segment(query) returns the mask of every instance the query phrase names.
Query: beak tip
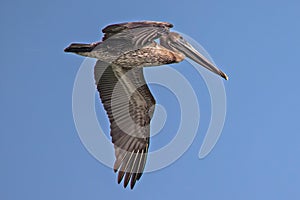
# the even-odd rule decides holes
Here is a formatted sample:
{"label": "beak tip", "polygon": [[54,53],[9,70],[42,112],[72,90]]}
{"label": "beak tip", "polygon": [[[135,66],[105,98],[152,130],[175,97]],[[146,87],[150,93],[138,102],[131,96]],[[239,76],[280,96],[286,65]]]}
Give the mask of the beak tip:
{"label": "beak tip", "polygon": [[230,78],[224,73],[223,72],[221,76],[226,80],[228,80]]}

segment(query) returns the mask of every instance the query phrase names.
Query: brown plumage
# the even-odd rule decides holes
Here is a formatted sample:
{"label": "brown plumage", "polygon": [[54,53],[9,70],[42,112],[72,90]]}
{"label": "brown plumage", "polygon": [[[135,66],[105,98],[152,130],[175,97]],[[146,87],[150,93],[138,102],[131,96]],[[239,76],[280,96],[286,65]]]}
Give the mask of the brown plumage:
{"label": "brown plumage", "polygon": [[[95,80],[100,97],[108,116],[110,123],[110,133],[115,150],[115,154],[116,160],[114,166],[114,171],[118,172],[118,184],[124,179],[124,188],[130,183],[130,187],[133,188],[137,180],[139,180],[144,170],[147,158],[150,138],[150,123],[155,107],[155,100],[150,91],[145,81],[143,74],[143,67],[150,66],[156,66],[180,62],[187,56],[212,71],[227,79],[227,76],[198,52],[177,33],[168,31],[174,25],[164,22],[156,22],[146,21],[144,22],[133,22],[110,25],[102,30],[104,34],[101,42],[89,44],[81,44],[75,43],[66,48],[64,52],[70,52],[89,57],[93,57],[98,59],[94,69]],[[156,39],[160,39],[160,45],[155,42]]]}

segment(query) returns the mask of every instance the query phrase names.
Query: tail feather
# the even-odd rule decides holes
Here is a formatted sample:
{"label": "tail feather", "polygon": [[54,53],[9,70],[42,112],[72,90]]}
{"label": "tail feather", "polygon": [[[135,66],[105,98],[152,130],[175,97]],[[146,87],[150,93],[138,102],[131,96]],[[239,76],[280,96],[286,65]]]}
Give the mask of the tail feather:
{"label": "tail feather", "polygon": [[64,49],[65,52],[78,53],[87,52],[91,52],[99,43],[84,44],[76,43],[72,43],[71,45]]}

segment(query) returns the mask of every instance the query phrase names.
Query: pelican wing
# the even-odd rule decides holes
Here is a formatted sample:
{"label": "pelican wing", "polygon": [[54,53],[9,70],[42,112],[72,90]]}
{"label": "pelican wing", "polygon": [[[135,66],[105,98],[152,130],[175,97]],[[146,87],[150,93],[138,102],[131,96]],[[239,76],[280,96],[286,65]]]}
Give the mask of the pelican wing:
{"label": "pelican wing", "polygon": [[169,33],[169,29],[173,27],[171,23],[164,22],[142,21],[144,22],[132,22],[109,25],[102,30],[104,34],[103,41],[109,40],[110,43],[116,43],[123,50],[122,46],[131,47],[131,51],[148,45],[161,36]]}
{"label": "pelican wing", "polygon": [[115,160],[114,168],[115,172],[119,171],[118,176],[118,183],[120,183],[124,177],[124,187],[126,187],[131,179],[130,187],[133,188],[137,180],[139,180],[143,172],[146,162],[149,144],[150,130],[150,123],[154,110],[155,101],[146,84],[143,75],[143,69],[139,67],[134,68],[131,70],[125,70],[121,67],[106,63],[102,61],[97,61],[95,68],[95,78],[97,86],[101,99],[110,121],[110,125],[112,141],[114,145],[116,161]]}

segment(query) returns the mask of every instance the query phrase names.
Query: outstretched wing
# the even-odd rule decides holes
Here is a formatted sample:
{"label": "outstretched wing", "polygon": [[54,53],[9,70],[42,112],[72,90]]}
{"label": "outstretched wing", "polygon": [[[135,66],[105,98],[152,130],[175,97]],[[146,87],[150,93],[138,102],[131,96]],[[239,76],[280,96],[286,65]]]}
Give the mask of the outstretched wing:
{"label": "outstretched wing", "polygon": [[158,22],[146,21],[142,22],[132,22],[109,25],[102,30],[104,34],[103,39],[102,37],[103,42],[97,47],[93,50],[103,49],[103,48],[113,52],[114,49],[113,55],[116,55],[116,51],[117,52],[125,53],[123,52],[139,49],[150,44],[155,40],[165,34],[169,34],[169,29],[173,27],[173,25],[169,23],[165,22]]}
{"label": "outstretched wing", "polygon": [[173,25],[169,23],[165,22],[143,21],[141,22],[131,22],[116,24],[110,25],[104,28],[102,31],[104,34],[103,41],[108,39],[109,38],[129,38],[131,41],[136,42],[141,42],[141,44],[146,43],[150,41],[152,41],[156,39],[162,35],[169,32],[169,29],[173,27]]}
{"label": "outstretched wing", "polygon": [[143,75],[143,69],[138,67],[134,68],[131,70],[125,70],[121,67],[106,63],[102,61],[97,61],[95,68],[95,77],[97,88],[100,94],[101,99],[110,121],[110,125],[112,141],[114,145],[116,161],[115,160],[114,168],[115,172],[119,171],[118,176],[118,183],[120,183],[125,175],[124,186],[125,188],[131,179],[130,187],[133,188],[137,180],[139,180],[143,172],[146,162],[149,144],[150,130],[150,121],[152,117],[154,109],[155,101],[146,84]]}

